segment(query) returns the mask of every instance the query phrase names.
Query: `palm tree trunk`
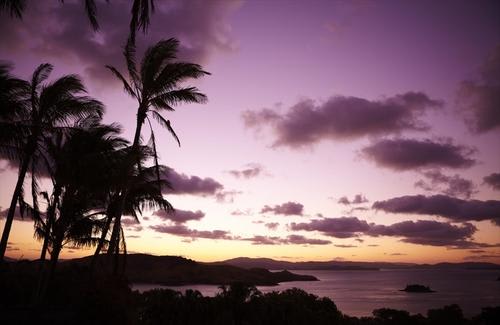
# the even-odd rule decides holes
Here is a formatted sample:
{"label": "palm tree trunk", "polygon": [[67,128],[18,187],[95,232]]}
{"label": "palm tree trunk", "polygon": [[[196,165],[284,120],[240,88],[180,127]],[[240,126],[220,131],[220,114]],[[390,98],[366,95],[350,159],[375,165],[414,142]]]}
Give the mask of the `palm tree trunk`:
{"label": "palm tree trunk", "polygon": [[[130,176],[119,198],[113,229],[108,249],[107,255],[111,257],[113,253],[119,254],[119,248],[121,225],[121,217],[125,208],[125,204],[129,190],[131,186],[131,177]],[[133,144],[132,143],[131,152],[132,154],[136,154],[139,148],[140,142],[140,138],[142,127],[146,117],[147,111],[142,108],[141,104],[138,109],[136,127]],[[116,270],[117,266],[118,259],[116,257],[113,261],[113,269]],[[129,173],[132,173],[134,163],[130,163],[129,169]]]}
{"label": "palm tree trunk", "polygon": [[47,212],[47,224],[46,222],[44,241],[42,247],[40,259],[41,261],[45,261],[46,257],[46,254],[49,242],[50,236],[50,232],[53,224],[55,220],[55,213],[61,191],[61,189],[58,185],[54,190],[54,199]]}
{"label": "palm tree trunk", "polygon": [[112,207],[112,203],[111,202],[108,206],[106,214],[107,217],[106,222],[102,230],[101,236],[97,246],[95,252],[91,261],[90,270],[92,272],[95,266],[95,264],[100,253],[104,245],[105,240],[110,228],[112,220],[113,220],[113,215],[111,205]]}
{"label": "palm tree trunk", "polygon": [[18,199],[21,193],[24,181],[29,165],[30,160],[29,157],[30,155],[26,154],[20,167],[19,171],[18,178],[9,209],[6,219],[0,243],[0,262],[4,261],[4,258],[8,242],[8,240],[14,217]]}

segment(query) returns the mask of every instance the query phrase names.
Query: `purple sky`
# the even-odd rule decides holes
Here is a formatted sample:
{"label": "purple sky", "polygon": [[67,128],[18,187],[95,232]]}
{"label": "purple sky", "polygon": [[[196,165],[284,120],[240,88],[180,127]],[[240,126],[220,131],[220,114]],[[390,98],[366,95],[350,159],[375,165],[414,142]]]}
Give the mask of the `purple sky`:
{"label": "purple sky", "polygon": [[[272,257],[287,256],[292,260],[331,259],[415,261],[420,262],[476,260],[500,262],[500,150],[496,149],[500,136],[500,7],[497,1],[265,1],[158,1],[148,36],[138,35],[139,55],[149,43],[174,36],[181,41],[180,58],[201,64],[212,74],[195,83],[210,99],[206,105],[184,105],[168,116],[182,142],[180,149],[166,131],[156,128],[162,163],[171,167],[167,175],[178,192],[165,194],[179,212],[170,216],[154,211],[146,212],[140,225],[128,224],[128,248],[133,251],[187,256],[200,260],[218,260],[242,255]],[[15,63],[15,74],[26,79],[42,61],[55,64],[54,78],[71,72],[82,74],[91,94],[107,105],[104,121],[122,123],[128,140],[133,136],[136,107],[104,67],[107,63],[123,68],[122,48],[128,32],[129,1],[97,1],[101,31],[95,34],[86,19],[81,1],[65,1],[64,5],[54,1],[29,1],[23,21],[0,16],[0,58]],[[15,222],[10,240],[9,256],[37,256],[40,245],[32,239],[33,228],[30,222]],[[0,207],[7,208],[17,172],[0,160]],[[65,252],[67,258],[89,252]]]}

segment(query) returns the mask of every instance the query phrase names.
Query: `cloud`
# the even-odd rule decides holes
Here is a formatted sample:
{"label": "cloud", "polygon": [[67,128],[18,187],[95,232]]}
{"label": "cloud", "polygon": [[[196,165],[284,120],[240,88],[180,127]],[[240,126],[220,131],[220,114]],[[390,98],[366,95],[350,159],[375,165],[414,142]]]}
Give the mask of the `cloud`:
{"label": "cloud", "polygon": [[223,191],[224,188],[222,184],[215,180],[209,177],[203,178],[196,176],[191,176],[181,173],[176,172],[174,169],[167,167],[162,177],[169,181],[172,186],[173,190],[167,189],[164,191],[169,194],[184,195],[213,196],[215,196]]}
{"label": "cloud", "polygon": [[242,116],[245,126],[259,131],[264,126],[269,126],[273,132],[275,137],[273,147],[284,146],[298,148],[311,146],[323,140],[352,140],[367,136],[379,136],[391,134],[398,134],[403,131],[408,130],[422,131],[430,128],[419,119],[428,108],[442,107],[442,102],[431,99],[425,94],[417,92],[408,92],[402,94],[376,101],[372,101],[361,98],[336,96],[323,103],[319,104],[309,99],[303,100],[293,106],[284,114],[280,114],[271,109],[249,110],[243,112]]}
{"label": "cloud", "polygon": [[[128,36],[131,6],[130,1],[112,1],[108,3],[98,1],[98,20],[101,26],[99,33],[93,31],[88,21],[81,1],[61,3],[57,1],[31,1],[21,19],[0,19],[0,30],[4,31],[0,47],[0,51],[12,58],[22,54],[33,54],[42,62],[60,59],[72,64],[80,64],[88,76],[104,85],[113,77],[104,67],[105,64],[115,64],[119,62],[118,66],[123,67],[122,48]],[[214,52],[234,50],[236,46],[227,18],[240,5],[240,1],[211,1],[196,0],[184,2],[156,2],[156,9],[151,18],[151,25],[145,38],[142,33],[138,34],[137,42],[140,50],[160,39],[175,37],[180,38],[181,44],[179,57],[184,60],[205,64]]]}
{"label": "cloud", "polygon": [[275,222],[269,222],[271,223],[266,223],[265,226],[270,230],[277,230],[278,226],[279,228],[279,223]]}
{"label": "cloud", "polygon": [[273,207],[266,205],[262,208],[261,213],[271,213],[285,215],[302,215],[304,206],[302,204],[295,202],[287,202],[280,205],[276,205]]}
{"label": "cloud", "polygon": [[331,241],[311,238],[307,238],[301,235],[296,235],[292,234],[285,238],[281,238],[276,236],[268,236],[256,235],[252,237],[248,238],[241,239],[245,241],[250,241],[254,245],[283,245],[283,244],[287,245],[291,244],[296,245],[324,245],[331,244]]}
{"label": "cloud", "polygon": [[349,197],[345,196],[341,197],[337,202],[337,203],[345,205],[358,204],[366,203],[369,202],[364,195],[360,194],[357,194],[352,200],[352,201],[347,198]]}
{"label": "cloud", "polygon": [[500,226],[500,201],[490,200],[486,201],[474,200],[464,200],[443,195],[424,196],[422,195],[416,195],[412,196],[402,196],[383,201],[376,201],[371,208],[391,213],[419,214],[422,215],[433,215],[443,217],[456,222],[477,221],[490,220]]}
{"label": "cloud", "polygon": [[500,258],[500,254],[485,254],[481,255],[472,255],[466,256],[462,259],[467,260],[476,260]]}
{"label": "cloud", "polygon": [[452,168],[469,168],[477,162],[471,156],[475,150],[467,147],[453,144],[451,140],[447,140],[433,141],[429,139],[422,140],[399,138],[397,139],[384,139],[377,142],[362,149],[362,155],[366,158],[373,161],[379,166],[399,171],[410,170],[425,168],[437,168],[441,167]]}
{"label": "cloud", "polygon": [[354,217],[341,217],[339,218],[332,218],[314,219],[306,223],[290,223],[290,229],[296,231],[317,231],[326,236],[338,238],[355,238],[361,236],[379,237],[380,236],[397,237],[403,242],[415,244],[437,246],[444,246],[452,248],[471,248],[483,246],[489,248],[489,244],[476,243],[472,241],[472,236],[478,229],[470,223],[464,223],[460,225],[455,225],[450,223],[425,220],[409,221],[405,221],[389,225],[383,225],[367,222]]}
{"label": "cloud", "polygon": [[478,230],[475,226],[470,223],[466,223],[459,225],[455,225],[448,223],[426,220],[418,220],[416,221],[404,221],[387,226],[383,225],[373,225],[367,234],[371,236],[384,236],[401,237],[401,242],[424,245],[439,246],[445,246],[459,248],[465,248],[470,247],[476,243],[471,242],[473,234]]}
{"label": "cloud", "polygon": [[[468,199],[472,196],[472,194],[476,193],[475,186],[472,181],[463,178],[456,174],[453,176],[448,176],[443,174],[438,170],[434,170],[430,171],[422,172],[422,174],[430,183],[423,180],[420,180],[415,183],[414,186],[430,192],[437,191],[450,196],[462,196]],[[444,188],[440,187],[444,184]]]}
{"label": "cloud", "polygon": [[161,225],[155,225],[148,227],[152,230],[161,233],[163,233],[181,237],[187,237],[193,240],[200,238],[209,239],[216,239],[229,240],[233,238],[228,231],[220,230],[214,230],[210,231],[206,230],[199,230],[191,229],[182,224],[165,224]]}
{"label": "cloud", "polygon": [[215,197],[216,197],[217,202],[222,203],[230,203],[234,202],[234,197],[243,193],[242,191],[232,190],[223,190],[225,191],[220,191],[216,193]]}
{"label": "cloud", "polygon": [[394,256],[404,256],[408,254],[403,253],[399,253],[395,252],[397,253],[391,253],[387,255]]}
{"label": "cloud", "polygon": [[465,115],[466,122],[472,131],[478,133],[482,133],[500,129],[500,43],[490,55],[483,64],[480,71],[480,77],[477,81],[467,80],[462,82],[459,88],[457,99],[462,111]]}
{"label": "cloud", "polygon": [[311,238],[307,238],[301,235],[289,235],[286,240],[287,240],[287,243],[292,244],[313,245],[326,245],[331,243],[331,241],[327,240],[317,239]]}
{"label": "cloud", "polygon": [[359,247],[355,245],[343,244],[335,244],[334,246],[338,248],[352,248]]}
{"label": "cloud", "polygon": [[248,216],[252,214],[251,210],[249,209],[247,209],[243,211],[239,209],[232,211],[230,214],[234,216]]}
{"label": "cloud", "polygon": [[355,237],[369,230],[371,226],[366,221],[353,217],[342,217],[338,218],[330,218],[314,219],[305,223],[296,223],[294,222],[290,224],[290,229],[296,231],[302,230],[309,231],[318,231],[327,236],[338,238],[348,238]]}
{"label": "cloud", "polygon": [[493,173],[489,175],[484,177],[483,179],[484,183],[485,183],[491,187],[496,190],[500,190],[500,173]]}
{"label": "cloud", "polygon": [[132,217],[123,216],[121,220],[121,223],[124,228],[130,231],[138,232],[142,230],[143,228],[139,221]]}
{"label": "cloud", "polygon": [[156,211],[153,215],[159,218],[164,221],[169,220],[177,224],[182,224],[188,221],[193,220],[201,220],[206,214],[199,210],[195,211],[197,212],[192,211],[176,209],[174,212],[170,213],[164,210],[160,210]]}
{"label": "cloud", "polygon": [[263,166],[259,164],[256,163],[246,164],[246,168],[239,170],[229,170],[228,173],[233,176],[237,178],[241,178],[248,179],[255,178],[263,174],[265,170]]}

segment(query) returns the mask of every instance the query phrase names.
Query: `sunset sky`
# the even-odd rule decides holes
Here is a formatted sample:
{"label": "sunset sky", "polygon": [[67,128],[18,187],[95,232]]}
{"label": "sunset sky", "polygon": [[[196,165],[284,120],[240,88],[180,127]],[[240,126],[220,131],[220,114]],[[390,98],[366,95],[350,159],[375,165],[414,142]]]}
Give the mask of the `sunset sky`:
{"label": "sunset sky", "polygon": [[[484,261],[500,263],[500,9],[499,1],[335,1],[263,0],[229,1],[215,0],[157,1],[148,35],[138,34],[139,57],[147,45],[173,36],[181,41],[180,59],[201,64],[211,75],[192,83],[208,96],[207,104],[183,105],[167,115],[181,140],[180,149],[167,131],[155,126],[162,163],[170,167],[169,178],[177,192],[165,194],[177,211],[174,215],[151,211],[145,212],[139,225],[125,220],[128,251],[164,255],[179,255],[206,262],[242,256],[265,257],[294,261],[311,260],[399,261],[403,262]],[[97,1],[100,32],[94,32],[87,20],[81,1],[29,1],[22,21],[0,13],[0,59],[14,63],[14,75],[27,79],[40,63],[51,62],[55,67],[52,78],[75,72],[83,77],[91,95],[106,104],[105,123],[120,122],[129,141],[133,137],[136,105],[104,66],[109,63],[124,71],[122,52],[128,30],[130,3],[122,0]],[[33,223],[27,219],[13,224],[7,257],[38,258],[41,244],[33,239]],[[5,217],[18,172],[4,160],[0,162],[0,214]],[[65,248],[62,258],[81,256],[92,252]],[[144,131],[143,140],[148,141],[150,134]],[[48,179],[43,188],[51,190]]]}

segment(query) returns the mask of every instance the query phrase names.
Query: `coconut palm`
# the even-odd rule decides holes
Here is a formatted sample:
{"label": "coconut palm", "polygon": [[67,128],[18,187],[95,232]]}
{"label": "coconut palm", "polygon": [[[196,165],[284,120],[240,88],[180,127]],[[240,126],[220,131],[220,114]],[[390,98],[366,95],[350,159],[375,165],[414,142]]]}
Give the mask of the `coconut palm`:
{"label": "coconut palm", "polygon": [[[141,29],[145,34],[150,24],[150,16],[153,11],[154,13],[154,0],[134,0],[132,5],[130,27],[130,34],[132,39],[135,40],[136,31]],[[0,0],[0,12],[3,11],[8,12],[11,17],[15,17],[21,19],[26,6],[26,0]],[[95,0],[84,0],[85,11],[88,19],[94,31],[98,31],[100,28],[97,18],[97,8]],[[64,0],[59,0],[63,3],[64,3]],[[109,0],[105,1],[109,3]]]}
{"label": "coconut palm", "polygon": [[51,83],[43,85],[53,68],[51,64],[42,64],[34,71],[29,87],[30,94],[29,104],[24,111],[19,110],[16,117],[8,121],[22,138],[18,137],[16,146],[8,147],[12,153],[16,152],[19,158],[19,168],[18,177],[7,215],[0,243],[0,261],[3,260],[13,220],[17,202],[22,196],[25,177],[29,170],[32,176],[32,190],[35,208],[38,187],[36,180],[36,176],[46,162],[44,151],[44,140],[50,135],[67,130],[75,119],[81,119],[91,116],[101,117],[104,109],[102,104],[98,101],[85,95],[86,90],[78,75],[66,75]]}
{"label": "coconut palm", "polygon": [[[181,103],[200,103],[206,101],[206,96],[198,91],[196,87],[180,85],[189,79],[196,79],[208,74],[200,65],[176,60],[176,55],[178,51],[179,42],[173,38],[161,41],[147,49],[139,67],[137,66],[135,56],[135,46],[132,38],[129,38],[124,50],[124,54],[128,72],[128,79],[113,66],[106,66],[122,83],[126,93],[136,100],[138,105],[136,119],[136,127],[131,152],[135,153],[141,146],[141,133],[143,125],[147,120],[151,133],[151,144],[155,166],[157,179],[160,180],[160,172],[155,137],[150,117],[156,120],[160,125],[168,130],[180,145],[179,139],[172,127],[170,121],[164,118],[161,113],[165,111],[174,111],[175,106]],[[120,229],[120,219],[124,210],[124,206],[131,184],[127,184],[125,189],[121,193],[111,237],[110,244],[113,248],[118,244]],[[140,168],[140,162],[130,161],[130,173],[135,162]]]}
{"label": "coconut palm", "polygon": [[[124,203],[124,207],[123,214],[132,217],[137,222],[139,222],[139,216],[146,210],[155,210],[162,209],[168,211],[172,211],[173,207],[163,196],[160,188],[170,187],[170,184],[164,179],[160,180],[161,185],[159,188],[156,174],[157,170],[157,166],[143,167],[139,168],[136,164],[132,171],[127,170],[129,156],[127,155],[124,160],[117,161],[117,165],[113,168],[112,177],[117,180],[112,182],[115,191],[119,187],[122,180],[127,179],[129,188],[127,197]],[[106,239],[112,222],[116,217],[120,201],[120,192],[116,192],[110,191],[107,205],[105,222],[101,232],[101,236],[92,260],[91,268],[93,268],[98,256],[107,243]],[[126,247],[123,230],[120,224],[117,242],[111,241],[106,251],[110,254],[114,254],[117,259],[121,241],[122,247]],[[151,149],[143,145],[140,151],[141,155],[140,159],[141,163],[151,157]],[[166,166],[158,166],[163,173],[166,169]],[[114,267],[117,268],[117,263],[114,263]]]}
{"label": "coconut palm", "polygon": [[26,0],[0,0],[0,11],[7,11],[11,17],[13,17],[22,18],[22,14],[25,8],[26,4]]}

